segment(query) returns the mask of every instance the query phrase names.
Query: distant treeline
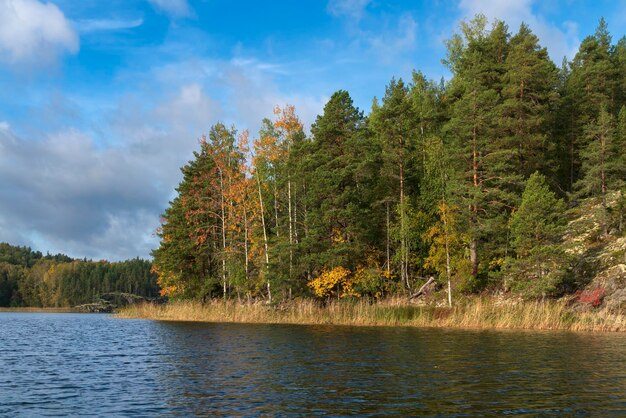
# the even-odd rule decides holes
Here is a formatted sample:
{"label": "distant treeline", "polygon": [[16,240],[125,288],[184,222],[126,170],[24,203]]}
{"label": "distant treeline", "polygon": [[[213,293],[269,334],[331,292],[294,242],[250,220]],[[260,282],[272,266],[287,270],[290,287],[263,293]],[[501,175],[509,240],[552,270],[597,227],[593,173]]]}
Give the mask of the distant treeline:
{"label": "distant treeline", "polygon": [[130,293],[146,297],[158,297],[159,289],[156,283],[156,277],[151,271],[151,262],[137,258],[121,262],[77,260],[62,254],[46,255],[27,247],[13,246],[6,243],[0,243],[0,307],[68,307],[91,302],[100,295],[116,292]]}

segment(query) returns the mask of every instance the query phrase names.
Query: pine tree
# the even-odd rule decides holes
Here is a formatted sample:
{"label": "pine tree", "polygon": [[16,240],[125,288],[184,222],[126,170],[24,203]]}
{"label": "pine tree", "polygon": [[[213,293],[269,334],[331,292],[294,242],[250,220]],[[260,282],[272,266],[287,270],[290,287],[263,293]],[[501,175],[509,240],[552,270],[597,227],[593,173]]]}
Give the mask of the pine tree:
{"label": "pine tree", "polygon": [[[409,93],[409,89],[401,79],[397,81],[392,79],[386,90],[381,106],[375,100],[370,118],[370,125],[377,138],[381,148],[383,165],[381,175],[388,185],[387,202],[392,202],[397,216],[395,229],[399,246],[394,256],[398,260],[401,281],[407,289],[411,288],[410,274],[409,269],[411,255],[408,232],[409,213],[411,209],[410,196],[417,188],[419,171],[416,166],[415,155],[418,148],[417,139],[421,132],[418,122],[415,105]],[[423,112],[421,119],[422,124],[421,129],[425,127],[427,115],[425,113],[427,104],[419,108]]]}
{"label": "pine tree", "polygon": [[510,265],[506,272],[513,288],[522,291],[529,296],[539,296],[558,291],[560,285],[565,278],[563,274],[566,269],[566,256],[558,245],[561,241],[565,222],[565,205],[548,187],[544,176],[536,172],[527,180],[520,207],[511,217],[511,232],[512,244],[517,257]]}
{"label": "pine tree", "polygon": [[216,225],[213,218],[206,213],[206,205],[215,198],[213,191],[208,180],[208,174],[215,164],[208,156],[206,148],[203,147],[200,152],[193,153],[195,158],[182,168],[183,179],[177,189],[178,194],[163,215],[158,233],[161,241],[159,247],[152,252],[154,272],[158,275],[158,281],[164,295],[188,297],[204,296],[213,290],[217,255],[215,244],[215,231]]}
{"label": "pine tree", "polygon": [[364,259],[364,252],[367,241],[363,228],[367,214],[361,199],[362,195],[356,171],[359,164],[358,155],[361,142],[365,141],[365,120],[361,111],[354,107],[352,100],[346,91],[338,91],[332,95],[325,107],[322,115],[318,116],[311,129],[312,139],[310,146],[311,151],[306,157],[301,166],[307,177],[306,203],[307,207],[307,235],[303,242],[302,249],[309,274],[316,274],[323,270],[340,266],[353,269],[358,261]]}
{"label": "pine tree", "polygon": [[616,84],[615,109],[620,109],[624,106],[626,106],[626,36],[622,36],[613,49],[612,53],[612,57],[616,70],[616,77],[617,75]]}
{"label": "pine tree", "polygon": [[547,186],[545,177],[536,171],[526,183],[520,207],[511,217],[511,234],[513,247],[518,257],[527,257],[535,247],[555,244],[560,241],[563,228],[565,206],[562,200],[557,199],[555,195]]}
{"label": "pine tree", "polygon": [[571,65],[571,71],[565,88],[566,100],[570,101],[569,114],[570,123],[569,132],[566,137],[570,142],[568,147],[570,151],[570,190],[575,189],[574,185],[582,176],[582,158],[581,154],[588,146],[590,138],[585,132],[593,121],[597,119],[602,108],[611,113],[618,112],[618,69],[611,54],[611,37],[608,32],[605,20],[601,18],[597,28],[595,34],[584,39]]}
{"label": "pine tree", "polygon": [[557,70],[549,57],[546,49],[539,46],[539,40],[526,25],[522,23],[517,34],[511,38],[505,64],[504,85],[502,91],[502,101],[498,110],[498,122],[503,129],[502,148],[514,150],[515,164],[513,168],[518,177],[510,180],[519,188],[523,180],[538,170],[546,174],[554,174],[554,163],[549,157],[554,155],[554,144],[550,142],[549,137],[551,120],[549,118],[554,109],[557,96],[555,91],[558,84]]}
{"label": "pine tree", "polygon": [[597,118],[585,127],[585,137],[588,144],[581,154],[582,160],[581,179],[575,184],[578,196],[592,196],[601,198],[603,212],[602,216],[604,233],[608,234],[607,203],[607,195],[609,191],[618,189],[624,179],[617,176],[623,169],[618,152],[615,146],[615,127],[613,118],[603,106]]}
{"label": "pine tree", "polygon": [[498,107],[501,103],[502,82],[508,50],[506,25],[497,21],[491,31],[486,31],[486,18],[478,16],[471,22],[460,25],[464,36],[458,35],[448,43],[448,65],[454,71],[449,90],[452,97],[450,121],[443,128],[453,150],[458,171],[464,173],[464,182],[461,187],[464,207],[468,208],[469,251],[473,276],[479,275],[480,250],[484,252],[482,256],[486,266],[491,258],[507,247],[499,240],[505,235],[504,230],[509,211],[516,204],[517,196],[514,191],[519,178],[514,169],[515,155],[518,151],[500,138],[502,127],[498,125]]}

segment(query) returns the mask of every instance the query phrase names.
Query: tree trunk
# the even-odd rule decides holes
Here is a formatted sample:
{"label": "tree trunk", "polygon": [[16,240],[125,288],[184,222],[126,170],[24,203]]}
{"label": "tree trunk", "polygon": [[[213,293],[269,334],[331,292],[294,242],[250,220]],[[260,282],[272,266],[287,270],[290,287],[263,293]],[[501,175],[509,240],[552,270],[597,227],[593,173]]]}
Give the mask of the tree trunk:
{"label": "tree trunk", "polygon": [[219,167],[218,169],[220,180],[220,193],[221,197],[220,202],[221,209],[222,237],[222,272],[223,294],[223,298],[226,299],[227,293],[226,268],[226,233],[225,212],[224,195],[224,191],[223,172]]}
{"label": "tree trunk", "polygon": [[606,138],[604,132],[601,132],[600,137],[600,144],[601,148],[600,152],[601,178],[601,182],[602,204],[604,213],[602,219],[604,236],[608,235],[607,208],[606,196],[607,190],[606,183],[605,162]]}
{"label": "tree trunk", "polygon": [[[472,202],[471,209],[472,213],[470,219],[472,234],[472,239],[470,243],[470,258],[472,266],[472,275],[476,276],[478,272],[477,240],[475,236],[476,233],[478,208],[475,196]],[[477,129],[474,124],[472,134],[472,168],[473,186],[475,190],[475,195],[479,186],[478,181],[478,161],[477,138]]]}
{"label": "tree trunk", "polygon": [[274,204],[275,224],[275,232],[277,237],[279,237],[279,226],[278,205],[278,193],[277,189],[276,180],[273,181],[275,181],[274,188]]}
{"label": "tree trunk", "polygon": [[389,201],[387,201],[386,204],[386,213],[387,217],[386,221],[386,263],[387,261],[386,267],[387,273],[389,276],[391,268],[390,261],[390,214]]}
{"label": "tree trunk", "polygon": [[435,281],[434,277],[430,277],[424,285],[422,285],[418,291],[410,295],[409,295],[408,299],[410,300],[418,297],[424,294],[426,287],[428,286]]}
{"label": "tree trunk", "polygon": [[[261,216],[263,233],[264,242],[265,258],[265,274],[268,275],[269,265],[268,242],[265,222],[264,209],[263,199],[261,189],[260,180],[257,174],[257,182],[259,198]],[[270,285],[268,278],[267,285],[268,297],[270,304],[272,299]]]}
{"label": "tree trunk", "polygon": [[[452,307],[452,300],[451,277],[450,253],[449,246],[449,236],[448,225],[447,214],[443,216],[444,224],[445,249],[446,253],[446,270],[448,293],[448,301],[449,307]],[[445,205],[445,198],[444,203]]]}
{"label": "tree trunk", "polygon": [[401,278],[405,285],[407,289],[410,289],[408,274],[408,252],[406,235],[405,224],[404,190],[404,166],[402,161],[403,157],[401,155],[401,159],[399,167],[400,177],[400,215],[401,243]]}
{"label": "tree trunk", "polygon": [[294,243],[297,244],[299,243],[298,230],[298,218],[297,213],[298,215],[297,207],[298,209],[297,198],[297,189],[296,185],[294,185],[293,196],[293,207],[294,219],[293,223],[294,233]]}
{"label": "tree trunk", "polygon": [[291,181],[288,173],[288,205],[289,227],[289,280],[291,281],[292,277],[293,265],[293,223],[292,210],[291,187]]}
{"label": "tree trunk", "polygon": [[248,240],[248,230],[249,232],[248,221],[245,191],[242,191],[242,199],[244,219],[244,249],[245,263],[244,261],[245,267],[245,280],[246,286],[249,282],[249,271]]}

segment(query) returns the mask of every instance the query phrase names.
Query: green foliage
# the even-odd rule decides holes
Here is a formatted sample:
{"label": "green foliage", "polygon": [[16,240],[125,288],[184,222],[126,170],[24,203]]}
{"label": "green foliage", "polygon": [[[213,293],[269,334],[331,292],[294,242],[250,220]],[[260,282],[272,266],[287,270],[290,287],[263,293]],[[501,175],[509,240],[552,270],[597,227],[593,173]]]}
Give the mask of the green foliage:
{"label": "green foliage", "polygon": [[371,160],[369,154],[374,148],[367,134],[366,121],[361,111],[353,106],[352,100],[346,90],[334,93],[325,107],[322,115],[318,116],[311,129],[312,141],[301,167],[305,172],[301,175],[306,178],[306,235],[302,240],[301,250],[306,261],[308,271],[314,272],[340,265],[354,269],[358,260],[363,259],[369,246],[377,237],[371,234],[372,221],[378,220],[371,217],[372,209],[369,204],[371,189],[374,185],[375,173],[369,171],[364,167],[377,167],[377,162]]}
{"label": "green foliage", "polygon": [[554,159],[555,144],[550,141],[549,134],[550,125],[553,121],[550,116],[555,108],[558,97],[556,90],[558,83],[558,75],[556,67],[549,58],[547,50],[539,45],[539,39],[532,33],[527,25],[522,24],[518,32],[510,39],[509,50],[505,60],[505,70],[503,77],[502,100],[497,109],[498,123],[501,127],[503,135],[498,138],[500,149],[511,149],[506,154],[514,160],[514,171],[519,177],[510,179],[518,191],[521,184],[521,179],[526,178],[536,171],[554,175]]}
{"label": "green foliage", "polygon": [[559,247],[552,244],[534,248],[527,257],[508,261],[505,267],[505,272],[507,287],[527,298],[551,297],[560,296],[565,292],[574,290],[573,275],[569,266],[573,260]]}
{"label": "green foliage", "polygon": [[564,287],[567,278],[568,260],[562,247],[558,245],[561,241],[564,230],[565,216],[565,205],[548,187],[544,176],[535,171],[526,183],[520,207],[513,215],[511,219],[511,235],[513,247],[517,255],[516,259],[507,261],[506,270],[506,279],[511,288],[522,293],[526,296],[533,297],[544,295],[554,295]]}
{"label": "green foliage", "polygon": [[562,200],[556,198],[555,194],[548,187],[544,176],[536,172],[527,181],[522,197],[521,205],[511,218],[511,234],[513,247],[519,257],[528,256],[534,247],[557,244],[560,240],[563,232],[565,217],[565,206]]}
{"label": "green foliage", "polygon": [[620,151],[615,148],[615,132],[614,119],[604,106],[600,110],[598,117],[585,126],[584,132],[587,143],[586,147],[581,151],[582,165],[582,174],[580,179],[575,186],[580,196],[605,196],[608,189],[612,189],[619,183],[624,180],[616,175],[624,170],[620,163],[622,163],[615,153]]}

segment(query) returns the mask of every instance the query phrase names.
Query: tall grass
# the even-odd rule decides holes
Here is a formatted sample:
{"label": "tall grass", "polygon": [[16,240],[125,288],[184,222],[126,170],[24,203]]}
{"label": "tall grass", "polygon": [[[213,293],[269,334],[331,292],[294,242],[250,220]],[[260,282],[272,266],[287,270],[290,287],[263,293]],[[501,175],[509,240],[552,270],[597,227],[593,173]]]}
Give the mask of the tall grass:
{"label": "tall grass", "polygon": [[365,301],[349,302],[334,301],[324,305],[312,300],[303,299],[277,306],[269,306],[261,302],[247,303],[217,300],[204,304],[192,301],[180,301],[161,305],[147,304],[132,305],[121,309],[116,315],[121,318],[138,318],[171,321],[307,324],[365,325],[372,326],[397,326],[475,328],[552,330],[593,331],[626,331],[626,320],[623,312],[611,312],[607,310],[591,310],[579,311],[573,310],[563,301],[544,301],[517,303],[499,303],[490,298],[472,298],[460,302],[452,308],[431,306],[414,306],[397,299],[374,303]]}

